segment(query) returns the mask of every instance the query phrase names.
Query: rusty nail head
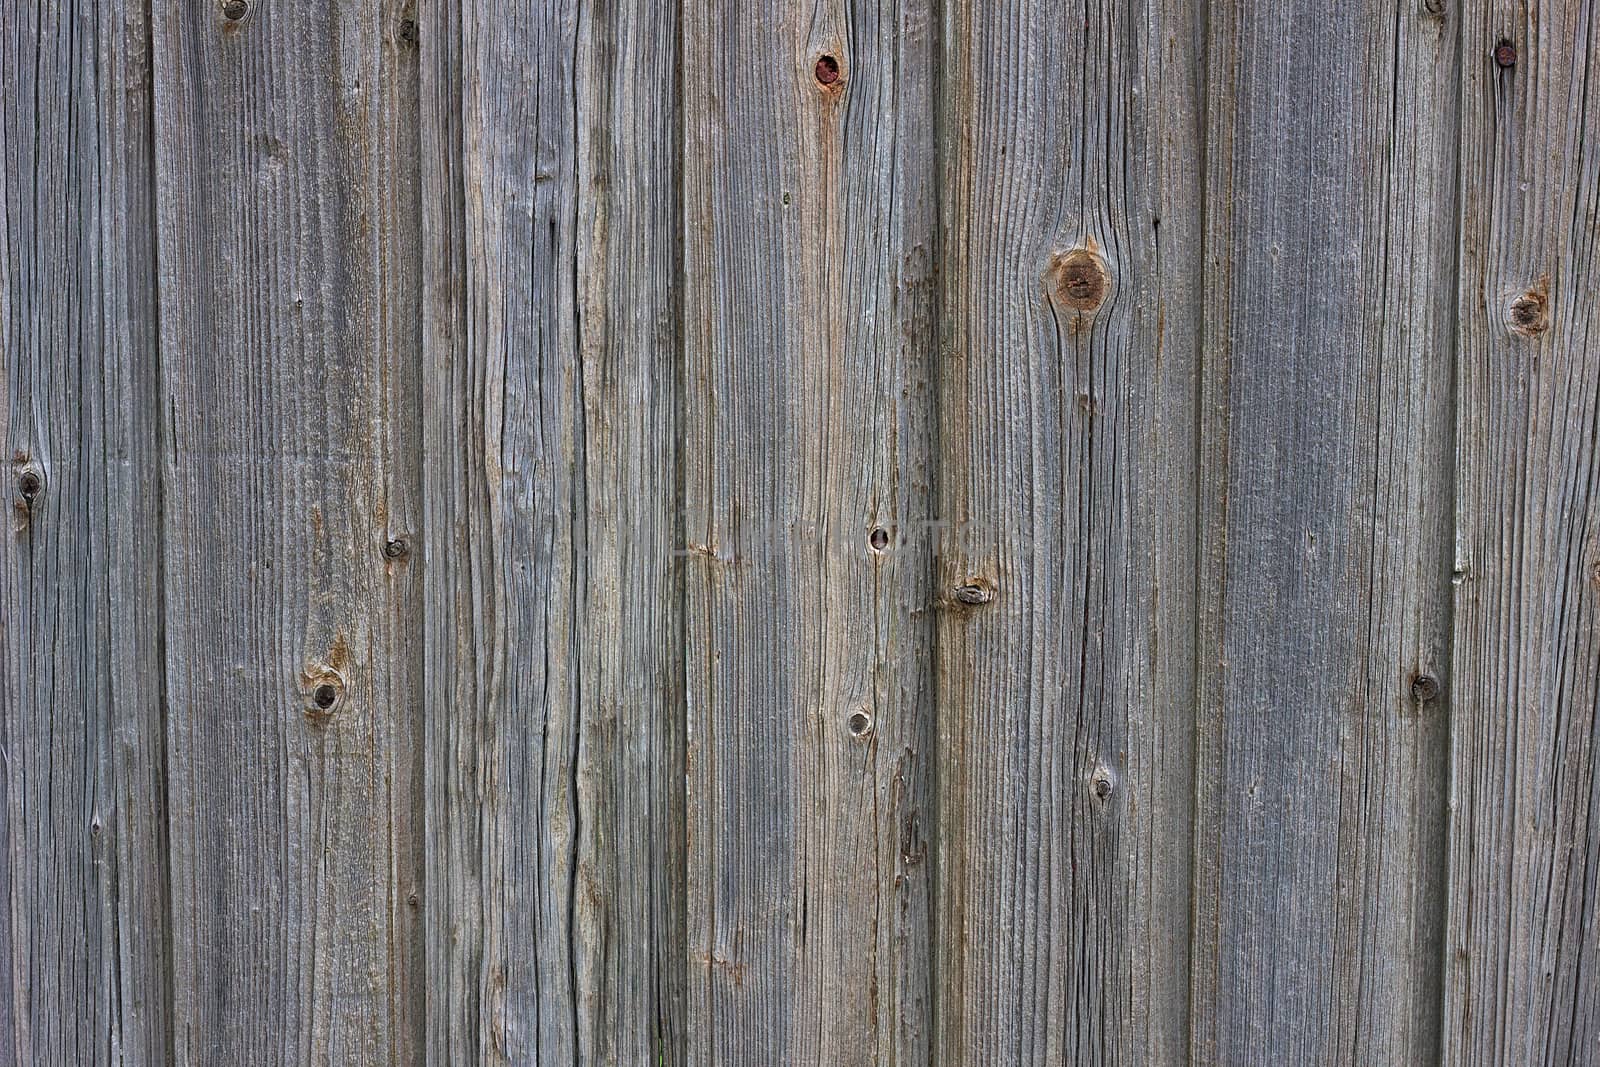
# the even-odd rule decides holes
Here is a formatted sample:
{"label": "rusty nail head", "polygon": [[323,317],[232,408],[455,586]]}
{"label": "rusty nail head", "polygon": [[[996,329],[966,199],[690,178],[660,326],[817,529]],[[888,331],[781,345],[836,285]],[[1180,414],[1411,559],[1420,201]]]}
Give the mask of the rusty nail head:
{"label": "rusty nail head", "polygon": [[1495,48],[1493,54],[1494,60],[1498,67],[1505,69],[1513,67],[1517,60],[1517,51],[1514,45],[1507,39],[1501,39]]}

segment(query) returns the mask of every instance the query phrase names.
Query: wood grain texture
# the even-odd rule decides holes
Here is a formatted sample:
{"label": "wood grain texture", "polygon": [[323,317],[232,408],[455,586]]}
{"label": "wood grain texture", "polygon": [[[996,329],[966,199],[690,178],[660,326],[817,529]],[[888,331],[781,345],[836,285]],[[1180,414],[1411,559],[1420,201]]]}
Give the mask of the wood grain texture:
{"label": "wood grain texture", "polygon": [[435,6],[422,25],[425,282],[426,743],[428,1054],[429,1063],[680,1062],[683,1024],[681,647],[671,555],[676,525],[675,233],[676,17],[667,6],[531,4]]}
{"label": "wood grain texture", "polygon": [[648,0],[586,6],[579,13],[574,107],[577,127],[577,296],[583,449],[574,466],[583,490],[576,500],[585,552],[579,621],[578,896],[574,902],[579,1062],[664,1065],[684,1062],[686,997],[683,662],[680,580],[674,553],[679,541],[678,453],[681,168],[678,13],[675,6]]}
{"label": "wood grain texture", "polygon": [[158,489],[153,202],[148,31],[140,4],[107,3],[94,9],[44,5],[7,12],[0,48],[8,85],[0,106],[0,155],[5,172],[0,204],[0,442],[4,447],[4,533],[0,537],[0,762],[5,784],[0,816],[0,1062],[23,1064],[165,1064],[170,1034],[163,811]]}
{"label": "wood grain texture", "polygon": [[1195,425],[1200,204],[1192,165],[1200,134],[1195,60],[1196,12],[1179,4],[1133,4],[1073,11],[1035,2],[1004,7],[950,3],[941,62],[944,191],[940,375],[941,514],[954,524],[939,561],[938,1060],[949,1063],[1177,1063],[1186,1060],[1193,658]]}
{"label": "wood grain texture", "polygon": [[414,659],[417,597],[405,560],[384,550],[417,514],[415,478],[417,341],[414,158],[406,152],[404,87],[415,61],[392,6],[305,2],[154,5],[165,534],[167,735],[170,803],[175,1064],[382,1064],[414,1062],[421,1037],[420,986],[400,976],[418,959],[405,889],[417,883],[411,772],[417,714]]}
{"label": "wood grain texture", "polygon": [[1455,27],[1424,4],[1370,4],[1357,9],[1312,0],[1281,5],[1219,4],[1208,11],[1201,598],[1192,1057],[1201,1063],[1425,1063],[1437,1060],[1446,699],[1415,699],[1413,678],[1448,676],[1452,309],[1437,283],[1453,269]]}
{"label": "wood grain texture", "polygon": [[[1462,11],[1458,462],[1449,905],[1443,1061],[1448,1064],[1586,1063],[1600,1055],[1600,985],[1596,981],[1596,860],[1600,856],[1596,724],[1600,709],[1600,456],[1595,447],[1600,408],[1600,365],[1596,361],[1596,221],[1600,203],[1600,100],[1592,96],[1600,51],[1590,2],[1536,8],[1475,1]],[[1514,49],[1514,65],[1502,68],[1491,58],[1501,40]]]}
{"label": "wood grain texture", "polygon": [[688,1058],[691,1063],[926,1063],[930,1039],[928,950],[931,729],[929,559],[934,173],[930,67],[935,28],[924,3],[685,8],[684,182],[684,578],[688,754]]}
{"label": "wood grain texture", "polygon": [[0,1063],[125,1065],[898,1064],[1583,1064],[1600,1058],[1597,920],[1600,788],[1600,375],[1591,334],[1600,197],[1593,2],[1128,0],[1069,9],[1036,0],[821,0],[808,6],[601,0],[111,0],[21,6],[0,17],[0,500]]}

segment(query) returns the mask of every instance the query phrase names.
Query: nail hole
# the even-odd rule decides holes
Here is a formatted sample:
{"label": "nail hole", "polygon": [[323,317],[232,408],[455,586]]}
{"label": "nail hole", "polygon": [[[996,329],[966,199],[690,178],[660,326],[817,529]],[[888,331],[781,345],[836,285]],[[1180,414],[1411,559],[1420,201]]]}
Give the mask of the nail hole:
{"label": "nail hole", "polygon": [[872,729],[872,717],[864,711],[857,711],[851,715],[847,721],[847,727],[851,735],[856,738],[865,737]]}
{"label": "nail hole", "polygon": [[815,78],[821,84],[827,86],[838,82],[840,75],[840,68],[837,59],[831,55],[823,55],[817,61],[815,68]]}
{"label": "nail hole", "polygon": [[1420,672],[1413,676],[1410,685],[1411,694],[1418,703],[1426,703],[1436,698],[1439,694],[1440,684],[1437,678],[1430,673]]}
{"label": "nail hole", "polygon": [[231,22],[237,22],[243,20],[249,12],[249,5],[247,0],[222,0],[222,11],[224,18]]}
{"label": "nail hole", "polygon": [[1514,45],[1507,39],[1501,39],[1496,46],[1493,53],[1494,60],[1499,68],[1508,69],[1514,66],[1517,60],[1517,51]]}
{"label": "nail hole", "polygon": [[383,552],[385,557],[391,560],[399,560],[405,558],[409,551],[407,543],[402,539],[393,539],[386,541]]}
{"label": "nail hole", "polygon": [[338,697],[338,690],[332,683],[324,683],[317,686],[313,692],[313,702],[318,709],[328,710],[333,707]]}
{"label": "nail hole", "polygon": [[18,488],[20,493],[25,500],[31,503],[41,494],[43,487],[42,477],[38,471],[30,468],[22,471],[18,476]]}
{"label": "nail hole", "polygon": [[886,549],[890,541],[890,534],[884,527],[878,526],[871,530],[869,536],[869,544],[873,551],[881,553]]}

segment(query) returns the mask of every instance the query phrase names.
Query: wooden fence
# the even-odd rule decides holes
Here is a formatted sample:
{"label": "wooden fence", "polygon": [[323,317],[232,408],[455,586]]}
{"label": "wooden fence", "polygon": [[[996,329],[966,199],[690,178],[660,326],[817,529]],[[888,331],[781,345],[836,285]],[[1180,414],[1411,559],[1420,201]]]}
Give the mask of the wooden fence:
{"label": "wooden fence", "polygon": [[0,541],[0,1049],[16,1065],[958,1064],[1582,1064],[1600,1062],[1600,463],[1599,8],[1590,0],[1123,0],[1074,4],[1027,0],[592,0],[39,0],[0,12],[0,370],[8,527]]}

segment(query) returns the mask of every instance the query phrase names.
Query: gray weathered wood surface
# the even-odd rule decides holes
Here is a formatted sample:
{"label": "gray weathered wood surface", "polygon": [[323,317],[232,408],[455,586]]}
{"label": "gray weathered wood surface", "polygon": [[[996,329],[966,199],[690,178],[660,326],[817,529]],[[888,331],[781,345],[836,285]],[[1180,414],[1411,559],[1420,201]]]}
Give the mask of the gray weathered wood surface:
{"label": "gray weathered wood surface", "polygon": [[20,7],[0,18],[0,427],[7,510],[0,571],[0,1064],[1532,1064],[1600,1059],[1596,802],[1600,802],[1600,350],[1595,331],[1600,106],[1587,97],[1599,50],[1592,3],[1125,0],[1073,10],[1035,0],[684,4],[631,0],[110,0]]}

